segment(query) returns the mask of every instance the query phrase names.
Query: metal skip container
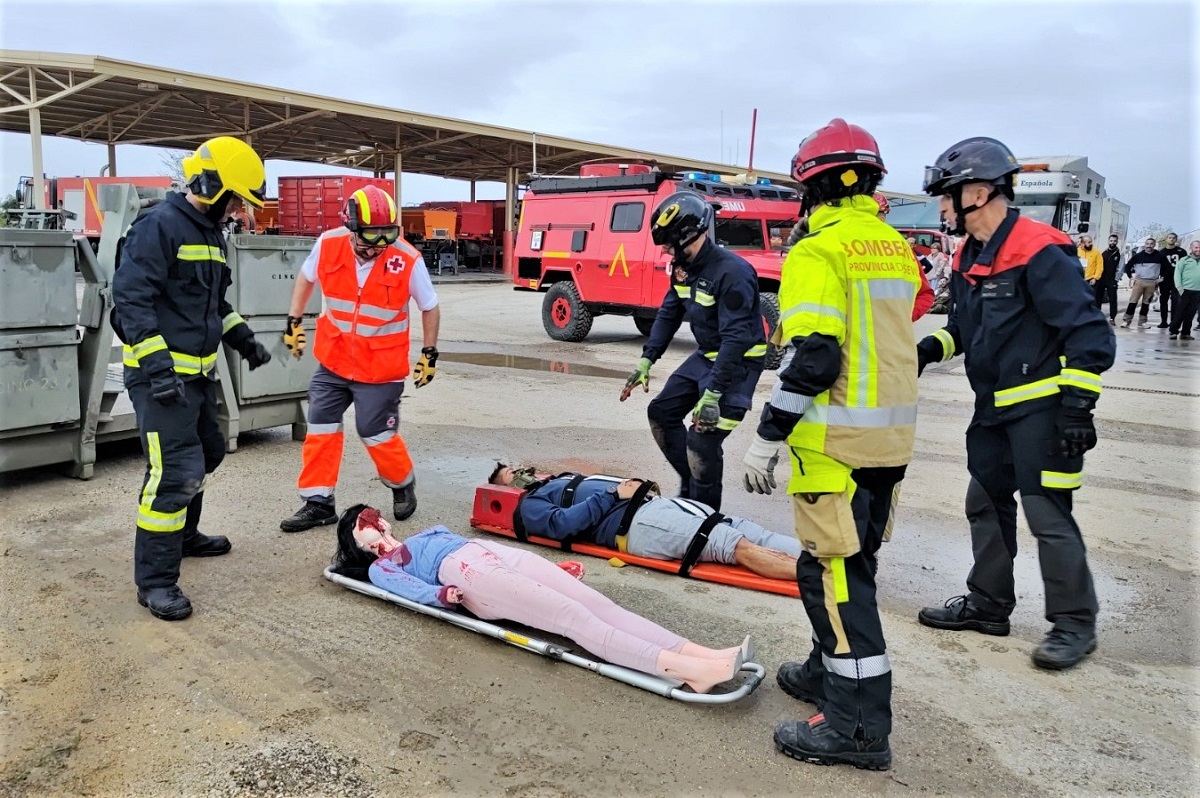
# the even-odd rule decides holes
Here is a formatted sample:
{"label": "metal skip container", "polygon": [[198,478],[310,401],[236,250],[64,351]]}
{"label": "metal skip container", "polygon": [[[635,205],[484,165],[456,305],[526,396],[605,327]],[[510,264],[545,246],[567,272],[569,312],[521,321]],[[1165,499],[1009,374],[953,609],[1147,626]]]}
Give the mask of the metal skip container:
{"label": "metal skip container", "polygon": [[[98,202],[104,214],[104,229],[97,249],[66,231],[0,229],[0,473],[61,463],[71,476],[91,478],[99,444],[138,437],[137,421],[121,381],[121,347],[110,326],[111,288],[120,240],[135,218],[154,204],[155,198],[141,198],[131,184],[103,185]],[[253,372],[229,346],[218,349],[217,367],[219,419],[229,452],[236,450],[239,432],[291,424],[294,440],[306,435],[306,392],[316,362],[311,354],[296,361],[281,342],[296,273],[314,243],[312,238],[231,235],[227,260],[234,277],[226,296],[273,355],[272,362]],[[304,315],[310,338],[321,303],[316,291]]]}
{"label": "metal skip container", "polygon": [[[306,393],[317,363],[311,353],[299,359],[293,358],[282,341],[297,272],[314,245],[316,239],[305,237],[237,234],[228,238],[227,261],[232,273],[232,283],[227,298],[272,355],[271,362],[253,371],[235,350],[224,347],[237,402],[239,419],[230,419],[231,450],[237,430],[292,424],[293,439],[303,440],[306,430]],[[315,317],[322,309],[319,288],[314,293],[304,311],[304,325],[310,341],[314,335]]]}
{"label": "metal skip container", "polygon": [[80,395],[77,356],[78,343],[75,274],[75,245],[70,232],[11,229],[0,229],[0,471],[36,464],[36,456],[6,442],[10,439],[79,425]]}

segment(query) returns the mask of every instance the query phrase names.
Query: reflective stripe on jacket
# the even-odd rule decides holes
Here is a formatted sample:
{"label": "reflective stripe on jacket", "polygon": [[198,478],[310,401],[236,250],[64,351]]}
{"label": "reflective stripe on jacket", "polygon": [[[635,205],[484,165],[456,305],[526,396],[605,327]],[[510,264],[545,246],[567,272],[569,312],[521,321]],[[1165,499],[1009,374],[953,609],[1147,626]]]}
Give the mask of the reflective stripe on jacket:
{"label": "reflective stripe on jacket", "polygon": [[1109,323],[1094,301],[1094,293],[1084,280],[1070,238],[1052,227],[1020,216],[1013,208],[986,245],[969,238],[955,253],[955,270],[950,282],[953,307],[946,326],[918,344],[932,361],[948,360],[960,353],[966,354],[965,371],[976,396],[975,420],[985,423],[1001,423],[1058,405],[1062,393],[1092,407],[1101,392],[1101,373],[1112,366],[1115,356],[1115,338]]}
{"label": "reflective stripe on jacket", "polygon": [[225,238],[217,227],[180,194],[174,193],[138,217],[130,227],[120,247],[118,266],[113,278],[114,325],[125,345],[123,355],[124,366],[153,372],[172,368],[181,375],[190,376],[209,372],[215,367],[217,352],[222,340],[233,345],[252,335],[250,329],[224,298],[232,278],[226,262]]}
{"label": "reflective stripe on jacket", "polygon": [[411,271],[420,256],[415,249],[401,240],[387,247],[378,257],[365,283],[360,289],[357,278],[356,258],[351,245],[350,232],[344,228],[322,234],[317,272],[324,298],[324,310],[317,320],[314,353],[317,360],[335,374],[356,382],[379,383],[401,380],[409,373],[409,330],[408,309]]}
{"label": "reflective stripe on jacket", "polygon": [[840,206],[822,205],[810,215],[810,234],[796,243],[783,265],[780,294],[782,340],[786,342],[818,334],[835,339],[841,348],[841,367],[831,388],[811,399],[794,394],[772,396],[772,405],[779,401],[782,409],[802,415],[787,440],[793,451],[793,475],[800,476],[804,472],[794,453],[798,449],[820,452],[851,467],[883,467],[907,464],[912,456],[917,401],[915,345],[911,315],[921,282],[920,268],[899,232],[877,218],[874,202],[867,196],[845,199]]}
{"label": "reflective stripe on jacket", "polygon": [[706,240],[682,280],[683,269],[674,270],[670,286],[659,310],[642,354],[654,363],[662,355],[686,317],[700,352],[714,364],[710,389],[722,393],[732,388],[744,372],[743,359],[764,359],[767,349],[756,274],[752,266],[740,256]]}

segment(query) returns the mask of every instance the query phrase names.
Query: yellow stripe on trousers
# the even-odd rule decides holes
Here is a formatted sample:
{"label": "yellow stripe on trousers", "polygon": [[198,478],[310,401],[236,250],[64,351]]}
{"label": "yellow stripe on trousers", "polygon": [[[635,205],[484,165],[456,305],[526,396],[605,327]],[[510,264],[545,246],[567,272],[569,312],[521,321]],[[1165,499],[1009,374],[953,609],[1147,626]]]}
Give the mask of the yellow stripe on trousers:
{"label": "yellow stripe on trousers", "polygon": [[823,590],[825,607],[836,642],[834,654],[850,654],[850,647],[838,605],[849,600],[845,573],[844,558],[818,558],[823,570]]}

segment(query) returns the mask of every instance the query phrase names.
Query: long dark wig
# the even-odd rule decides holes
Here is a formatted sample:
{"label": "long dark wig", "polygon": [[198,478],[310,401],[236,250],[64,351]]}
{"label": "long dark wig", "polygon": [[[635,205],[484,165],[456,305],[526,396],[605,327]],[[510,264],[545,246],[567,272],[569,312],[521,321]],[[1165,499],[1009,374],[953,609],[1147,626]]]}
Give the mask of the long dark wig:
{"label": "long dark wig", "polygon": [[354,536],[354,532],[359,516],[369,506],[365,504],[356,504],[344,511],[339,520],[337,527],[337,548],[331,563],[333,572],[364,582],[368,581],[368,567],[377,559],[375,555],[360,548]]}

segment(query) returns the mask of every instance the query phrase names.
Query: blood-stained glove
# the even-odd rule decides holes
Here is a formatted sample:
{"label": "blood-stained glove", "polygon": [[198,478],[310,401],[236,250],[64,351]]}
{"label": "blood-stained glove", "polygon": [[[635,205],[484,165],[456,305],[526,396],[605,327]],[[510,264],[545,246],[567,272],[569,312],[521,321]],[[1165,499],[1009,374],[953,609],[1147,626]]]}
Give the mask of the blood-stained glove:
{"label": "blood-stained glove", "polygon": [[436,347],[430,346],[422,348],[422,354],[413,371],[413,378],[415,387],[420,388],[432,382],[436,373],[436,364],[439,353]]}
{"label": "blood-stained glove", "polygon": [[704,433],[711,432],[717,429],[720,418],[719,402],[722,394],[706,389],[700,400],[694,407],[692,417],[693,424],[697,432]]}
{"label": "blood-stained glove", "polygon": [[625,402],[634,390],[639,385],[643,387],[644,392],[649,392],[649,373],[653,362],[644,357],[639,360],[634,371],[630,374],[620,395],[620,401]]}
{"label": "blood-stained glove", "polygon": [[779,443],[766,440],[756,434],[751,445],[744,458],[743,463],[744,468],[743,481],[745,489],[749,492],[770,495],[773,489],[777,486],[773,472],[779,460]]}
{"label": "blood-stained glove", "polygon": [[302,318],[294,317],[289,316],[283,336],[283,341],[287,347],[292,356],[297,359],[301,358],[306,347],[306,335],[302,325]]}
{"label": "blood-stained glove", "polygon": [[150,375],[152,397],[161,404],[170,405],[183,401],[185,396],[185,390],[183,382],[177,373],[172,369],[162,369]]}
{"label": "blood-stained glove", "polygon": [[251,335],[239,348],[239,352],[247,363],[251,371],[271,361],[271,356],[267,349]]}
{"label": "blood-stained glove", "polygon": [[1064,456],[1070,458],[1080,457],[1096,446],[1098,441],[1092,412],[1085,408],[1063,406],[1061,410],[1056,424],[1060,449]]}

